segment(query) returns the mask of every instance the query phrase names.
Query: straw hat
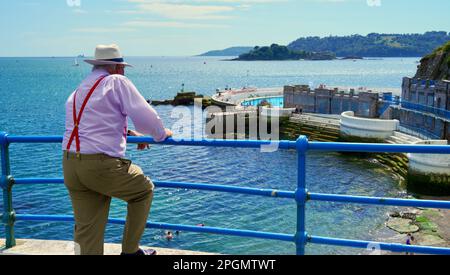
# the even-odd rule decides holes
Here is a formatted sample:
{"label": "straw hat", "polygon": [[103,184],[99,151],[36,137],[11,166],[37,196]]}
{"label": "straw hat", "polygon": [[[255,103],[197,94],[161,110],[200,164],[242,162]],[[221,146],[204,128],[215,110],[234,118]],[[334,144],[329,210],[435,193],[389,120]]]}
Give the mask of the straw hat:
{"label": "straw hat", "polygon": [[93,65],[120,65],[131,66],[131,65],[125,62],[119,48],[116,44],[111,44],[113,45],[99,45],[96,47],[95,54],[95,59],[90,59],[84,60],[85,62],[90,64]]}

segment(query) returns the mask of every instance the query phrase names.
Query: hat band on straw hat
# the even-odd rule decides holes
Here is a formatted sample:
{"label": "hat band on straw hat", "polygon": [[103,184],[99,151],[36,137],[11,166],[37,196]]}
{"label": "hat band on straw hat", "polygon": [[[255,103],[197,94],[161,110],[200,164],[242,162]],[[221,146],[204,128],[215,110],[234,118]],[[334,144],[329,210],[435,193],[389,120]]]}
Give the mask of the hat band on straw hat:
{"label": "hat band on straw hat", "polygon": [[99,59],[97,60],[106,61],[117,62],[121,63],[125,61],[124,60],[123,58],[115,58],[113,59]]}

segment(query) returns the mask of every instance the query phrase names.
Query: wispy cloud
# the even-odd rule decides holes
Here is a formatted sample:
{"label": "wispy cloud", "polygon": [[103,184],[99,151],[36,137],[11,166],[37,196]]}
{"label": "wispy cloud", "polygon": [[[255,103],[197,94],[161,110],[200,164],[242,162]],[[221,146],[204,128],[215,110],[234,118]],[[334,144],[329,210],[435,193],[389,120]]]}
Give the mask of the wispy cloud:
{"label": "wispy cloud", "polygon": [[159,1],[137,0],[128,0],[131,2],[137,4],[138,11],[141,12],[156,14],[165,18],[174,19],[201,19],[205,20],[220,19],[226,19],[227,15],[222,14],[235,10],[235,7],[226,5],[208,5],[188,4],[169,1]]}
{"label": "wispy cloud", "polygon": [[[127,32],[138,31],[141,29],[156,28],[187,29],[222,29],[231,27],[226,23],[236,16],[232,12],[241,11],[247,11],[254,5],[272,3],[280,3],[290,1],[288,0],[124,0],[132,5],[126,9],[116,10],[107,10],[106,13],[111,13],[127,15],[135,15],[139,17],[133,19],[129,19],[113,28],[105,28],[101,27],[93,28],[83,28],[73,29],[74,32],[91,33]],[[156,15],[155,20],[146,20],[147,14]]]}
{"label": "wispy cloud", "polygon": [[130,21],[123,24],[123,26],[129,27],[146,28],[182,28],[180,29],[187,28],[226,28],[230,26],[223,24],[214,24],[194,23],[190,23],[175,21],[151,21],[137,20],[135,21]]}
{"label": "wispy cloud", "polygon": [[136,9],[126,11],[122,11],[126,13],[151,13],[168,19],[187,20],[220,20],[229,19],[233,17],[231,13],[238,10],[250,8],[252,4],[273,3],[278,3],[288,1],[286,0],[189,0],[185,1],[177,0],[127,0],[131,3],[136,4]]}
{"label": "wispy cloud", "polygon": [[88,27],[86,28],[78,28],[72,29],[73,32],[82,33],[118,33],[129,32],[133,32],[136,30],[132,28],[120,27],[108,27],[110,28],[104,27]]}
{"label": "wispy cloud", "polygon": [[87,14],[88,12],[86,10],[80,9],[74,9],[73,12],[79,14]]}

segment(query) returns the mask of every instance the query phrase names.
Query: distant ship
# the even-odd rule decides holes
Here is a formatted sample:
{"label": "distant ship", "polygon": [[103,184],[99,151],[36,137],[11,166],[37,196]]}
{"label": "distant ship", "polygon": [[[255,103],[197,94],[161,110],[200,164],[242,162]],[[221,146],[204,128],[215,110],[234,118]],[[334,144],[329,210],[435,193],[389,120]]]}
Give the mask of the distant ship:
{"label": "distant ship", "polygon": [[80,54],[79,56],[78,54],[78,58],[85,58],[85,55],[84,54]]}

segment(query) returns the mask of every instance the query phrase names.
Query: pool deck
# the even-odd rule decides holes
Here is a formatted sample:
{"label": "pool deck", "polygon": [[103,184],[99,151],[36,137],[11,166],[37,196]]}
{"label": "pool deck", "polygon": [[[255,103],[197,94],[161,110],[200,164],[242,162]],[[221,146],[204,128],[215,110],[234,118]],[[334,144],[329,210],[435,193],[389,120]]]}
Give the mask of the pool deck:
{"label": "pool deck", "polygon": [[[0,249],[0,255],[75,255],[74,243],[70,241],[59,241],[27,239],[16,240],[17,245],[10,249]],[[171,249],[150,247],[157,250],[158,255],[171,255],[175,256],[186,255],[218,255],[216,254],[184,250]],[[121,244],[105,244],[105,255],[120,255],[121,251]],[[0,247],[4,247],[5,241],[4,239],[0,239]],[[142,247],[145,248],[151,248],[149,247]]]}

